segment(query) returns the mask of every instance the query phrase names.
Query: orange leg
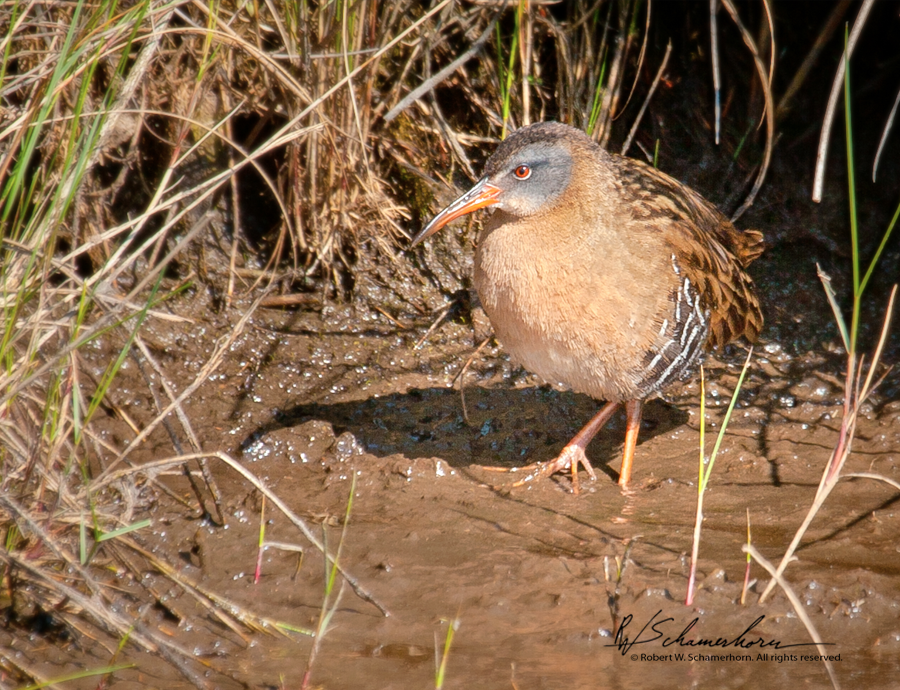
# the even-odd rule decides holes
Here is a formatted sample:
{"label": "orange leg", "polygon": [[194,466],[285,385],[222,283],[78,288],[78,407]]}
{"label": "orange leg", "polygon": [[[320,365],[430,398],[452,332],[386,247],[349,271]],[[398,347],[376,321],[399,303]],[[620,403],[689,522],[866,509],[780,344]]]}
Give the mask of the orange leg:
{"label": "orange leg", "polygon": [[596,479],[596,474],[586,456],[586,447],[612,416],[618,406],[616,402],[609,402],[570,440],[557,457],[543,468],[541,475],[546,476],[571,467],[574,493],[579,494],[579,484],[577,470],[579,463],[583,466],[592,479]]}
{"label": "orange leg", "polygon": [[548,476],[556,472],[566,470],[571,468],[573,480],[573,493],[579,493],[579,486],[577,469],[580,463],[594,480],[597,476],[586,456],[585,449],[593,438],[612,416],[619,404],[615,402],[609,402],[570,440],[555,459],[547,463],[539,463],[519,468],[506,468],[482,467],[487,470],[509,472],[536,472],[536,474],[517,481],[512,485],[516,487],[521,486],[535,478]]}
{"label": "orange leg", "polygon": [[622,487],[627,486],[630,480],[634,454],[639,432],[642,412],[642,400],[632,400],[625,403],[626,417],[626,432],[622,466],[618,483]]}

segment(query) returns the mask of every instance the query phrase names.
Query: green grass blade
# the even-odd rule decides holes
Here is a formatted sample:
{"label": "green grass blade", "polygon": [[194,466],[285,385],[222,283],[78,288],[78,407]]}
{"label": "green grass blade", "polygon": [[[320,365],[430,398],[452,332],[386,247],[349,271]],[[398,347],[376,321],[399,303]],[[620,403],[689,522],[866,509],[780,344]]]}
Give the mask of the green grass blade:
{"label": "green grass blade", "polygon": [[77,672],[45,681],[45,682],[24,687],[20,690],[38,690],[60,684],[65,682],[102,675],[106,675],[126,669],[135,668],[135,664],[122,664],[120,665],[106,667],[98,669],[91,669]]}
{"label": "green grass blade", "polygon": [[129,525],[109,532],[102,533],[96,537],[96,541],[100,543],[150,526],[153,522],[149,519],[145,519]]}
{"label": "green grass blade", "polygon": [[849,57],[845,60],[844,79],[844,102],[847,160],[848,190],[848,198],[850,218],[853,288],[853,308],[848,351],[854,356],[859,323],[859,311],[861,295],[859,269],[858,222],[855,182],[850,90],[850,64],[848,46],[848,28],[845,24],[845,54]]}
{"label": "green grass blade", "polygon": [[459,617],[448,621],[448,629],[445,638],[444,646],[439,666],[436,670],[435,681],[435,686],[436,690],[442,690],[446,676],[446,671],[449,658],[449,654],[455,633],[458,630],[460,623]]}
{"label": "green grass blade", "polygon": [[719,432],[708,464],[704,473],[702,491],[706,488],[721,444],[724,438],[733,411],[749,366],[753,352],[753,348],[751,347],[741,371],[739,378],[729,404]]}
{"label": "green grass blade", "polygon": [[871,261],[867,271],[862,280],[860,286],[860,295],[864,291],[871,277],[885,247],[900,216],[900,205],[898,205],[893,217]]}

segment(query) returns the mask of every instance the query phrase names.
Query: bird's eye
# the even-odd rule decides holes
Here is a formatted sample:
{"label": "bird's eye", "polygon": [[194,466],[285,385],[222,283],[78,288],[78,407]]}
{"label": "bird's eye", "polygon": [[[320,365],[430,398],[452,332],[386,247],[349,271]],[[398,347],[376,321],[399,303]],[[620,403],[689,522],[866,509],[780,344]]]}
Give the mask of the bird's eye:
{"label": "bird's eye", "polygon": [[532,171],[531,167],[527,165],[520,165],[514,170],[514,174],[519,180],[524,180],[528,179],[531,175]]}

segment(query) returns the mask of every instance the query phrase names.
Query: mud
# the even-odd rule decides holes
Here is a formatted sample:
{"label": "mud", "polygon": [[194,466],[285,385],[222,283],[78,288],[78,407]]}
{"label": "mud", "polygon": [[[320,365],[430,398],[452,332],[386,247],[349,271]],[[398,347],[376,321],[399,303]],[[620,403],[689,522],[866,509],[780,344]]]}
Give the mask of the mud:
{"label": "mud", "polygon": [[[551,389],[513,365],[495,344],[482,351],[465,377],[465,418],[460,393],[448,386],[473,350],[476,337],[470,324],[445,322],[416,350],[429,322],[425,317],[389,320],[374,310],[349,306],[302,314],[259,309],[218,372],[185,406],[205,449],[227,451],[261,479],[335,549],[340,537],[353,475],[357,485],[340,561],[391,615],[386,617],[346,586],[311,669],[312,687],[430,687],[450,620],[458,627],[448,656],[446,687],[570,688],[828,686],[824,665],[799,657],[818,653],[788,600],[780,590],[762,606],[757,600],[769,577],[754,563],[746,605],[741,605],[748,515],[754,546],[777,563],[810,504],[839,429],[842,399],[841,354],[809,351],[800,355],[770,337],[759,344],[707,491],[695,604],[684,606],[696,501],[699,439],[699,382],[695,380],[646,406],[632,488],[623,493],[615,484],[625,422],[617,417],[588,449],[599,478],[582,477],[582,494],[573,496],[570,477],[559,475],[508,488],[521,475],[488,473],[472,465],[515,467],[550,459],[598,407],[588,397]],[[842,480],[814,522],[786,576],[825,643],[844,687],[891,688],[900,674],[900,519],[897,490],[880,481]],[[182,575],[259,615],[308,629],[316,628],[326,592],[322,557],[270,503],[265,509],[266,540],[301,546],[303,556],[274,547],[265,550],[260,583],[253,582],[262,505],[259,493],[225,465],[213,463],[229,524],[225,528],[158,494],[142,543],[182,564]],[[158,605],[135,612],[192,651],[215,687],[299,687],[313,643],[308,635],[232,631],[159,574],[147,573],[164,592]],[[174,381],[190,380],[247,303],[217,316],[198,310],[188,330],[158,321],[149,336]],[[866,409],[846,472],[876,472],[896,481],[900,472],[900,404],[881,394]],[[738,347],[706,360],[709,451],[746,352]],[[185,681],[157,660],[135,654],[136,670],[115,673],[111,687],[181,687]],[[60,644],[59,658],[31,648],[33,663],[102,666],[106,652]],[[147,462],[168,453],[168,438],[160,430],[132,458]],[[121,405],[138,417],[150,407],[147,398],[126,396],[127,386],[118,394]],[[174,475],[165,482],[189,502],[194,500],[185,480]],[[744,641],[723,649],[691,645],[718,639]],[[126,436],[127,428],[110,417],[109,434]],[[119,587],[134,587],[120,572]]]}

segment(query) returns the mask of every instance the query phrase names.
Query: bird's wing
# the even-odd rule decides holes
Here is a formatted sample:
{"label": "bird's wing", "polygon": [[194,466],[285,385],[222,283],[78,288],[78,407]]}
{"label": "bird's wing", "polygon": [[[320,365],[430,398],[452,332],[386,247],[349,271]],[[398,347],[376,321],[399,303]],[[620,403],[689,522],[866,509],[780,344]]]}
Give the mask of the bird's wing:
{"label": "bird's wing", "polygon": [[648,229],[660,232],[671,247],[680,269],[698,291],[703,308],[709,311],[709,347],[726,344],[742,336],[754,341],[762,327],[763,318],[751,279],[743,269],[763,252],[764,244],[762,233],[754,230],[739,232],[725,216],[696,192],[665,174],[639,161],[619,156],[612,156],[612,163],[621,193],[632,210],[634,220]]}

